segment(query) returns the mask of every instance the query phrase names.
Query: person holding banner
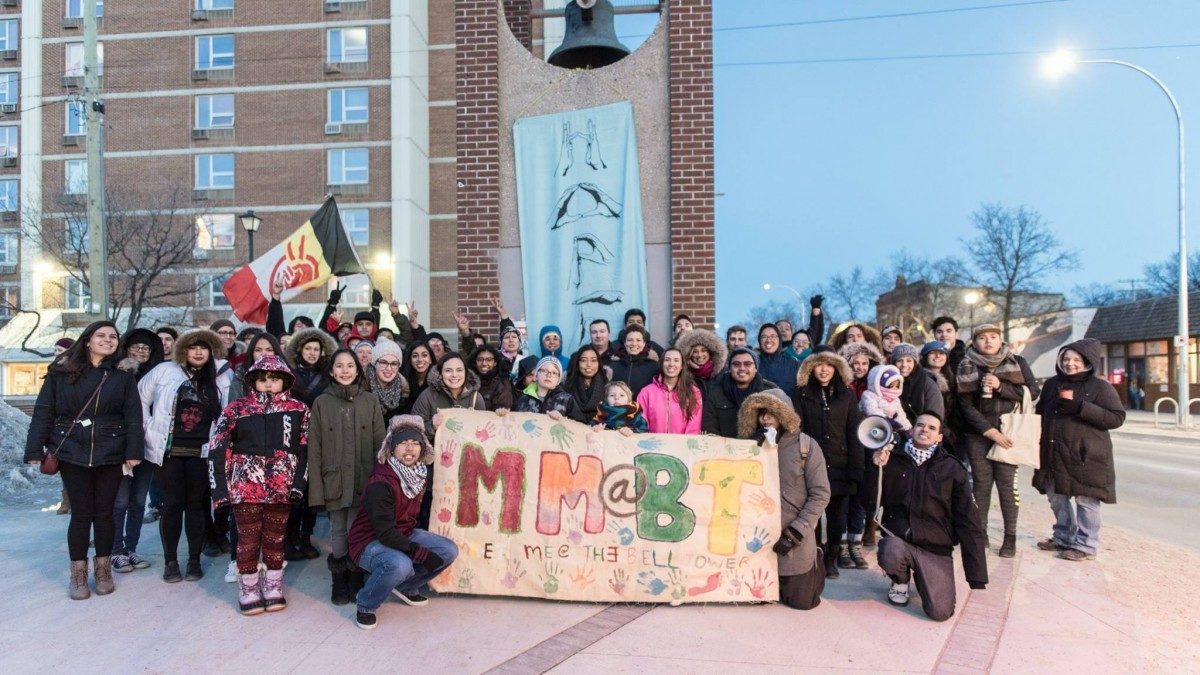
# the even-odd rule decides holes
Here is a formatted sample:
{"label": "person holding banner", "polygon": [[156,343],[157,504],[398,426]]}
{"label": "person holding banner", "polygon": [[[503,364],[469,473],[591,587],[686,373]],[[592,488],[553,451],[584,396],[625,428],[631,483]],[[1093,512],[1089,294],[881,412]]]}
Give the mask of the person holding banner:
{"label": "person holding banner", "polygon": [[770,389],[747,397],[738,412],[739,437],[777,445],[780,479],[782,534],[772,549],[779,557],[778,565],[781,602],[794,609],[808,610],[818,606],[826,577],[816,530],[822,514],[830,501],[831,490],[822,450],[815,440],[800,431],[801,422],[786,394],[781,389]]}
{"label": "person holding banner", "polygon": [[409,606],[426,605],[428,601],[419,590],[457,559],[458,548],[452,541],[417,527],[417,519],[432,477],[428,468],[434,459],[432,446],[426,437],[424,420],[414,415],[399,415],[392,420],[363,493],[362,505],[348,533],[349,555],[354,564],[371,575],[356,596],[356,623],[361,629],[373,629],[377,623],[376,613],[390,593]]}

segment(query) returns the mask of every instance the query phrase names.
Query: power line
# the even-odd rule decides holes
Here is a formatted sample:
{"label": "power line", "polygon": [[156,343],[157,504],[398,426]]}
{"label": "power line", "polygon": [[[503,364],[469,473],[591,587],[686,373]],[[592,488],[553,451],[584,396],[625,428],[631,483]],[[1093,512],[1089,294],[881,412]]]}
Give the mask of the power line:
{"label": "power line", "polygon": [[967,7],[951,8],[932,10],[921,10],[883,14],[798,21],[723,27],[714,27],[712,32],[726,32],[763,29],[768,28],[805,26],[887,19],[937,15],[1008,8],[1064,3],[1071,0],[1029,0],[1021,2],[1013,2]]}
{"label": "power line", "polygon": [[[1037,49],[1039,50],[1019,50],[976,52],[939,53],[902,55],[890,55],[804,59],[765,61],[749,61],[717,63],[713,67],[731,67],[785,65],[803,65],[872,62],[930,60],[1016,56],[1050,55],[1054,50]],[[1081,53],[1192,48],[1200,47],[1200,43],[1169,44],[1105,47],[1074,50]]]}

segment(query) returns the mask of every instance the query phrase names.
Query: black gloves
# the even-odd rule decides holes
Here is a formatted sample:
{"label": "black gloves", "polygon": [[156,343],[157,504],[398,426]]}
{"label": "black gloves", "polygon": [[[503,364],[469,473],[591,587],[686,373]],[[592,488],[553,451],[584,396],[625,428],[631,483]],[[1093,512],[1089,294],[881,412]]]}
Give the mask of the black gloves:
{"label": "black gloves", "polygon": [[1083,399],[1064,399],[1060,398],[1058,401],[1058,409],[1060,413],[1070,415],[1077,415],[1081,412],[1083,405]]}
{"label": "black gloves", "polygon": [[370,306],[374,307],[379,305],[383,302],[384,298],[381,292],[377,289],[372,291],[371,300]]}
{"label": "black gloves", "polygon": [[969,581],[969,588],[973,590],[986,590],[986,584],[982,582],[973,581]]}
{"label": "black gloves", "polygon": [[331,290],[329,295],[328,304],[335,305],[339,304],[342,293],[344,289],[340,284]]}
{"label": "black gloves", "polygon": [[784,556],[788,555],[791,550],[803,540],[803,535],[793,528],[789,527],[783,531],[780,538],[774,545],[772,549],[777,555]]}
{"label": "black gloves", "polygon": [[414,566],[422,567],[430,571],[436,570],[440,568],[445,564],[442,558],[432,551],[420,545],[416,545],[409,553],[411,559]]}
{"label": "black gloves", "polygon": [[824,299],[824,295],[818,294],[810,297],[810,304],[813,309],[820,309]]}

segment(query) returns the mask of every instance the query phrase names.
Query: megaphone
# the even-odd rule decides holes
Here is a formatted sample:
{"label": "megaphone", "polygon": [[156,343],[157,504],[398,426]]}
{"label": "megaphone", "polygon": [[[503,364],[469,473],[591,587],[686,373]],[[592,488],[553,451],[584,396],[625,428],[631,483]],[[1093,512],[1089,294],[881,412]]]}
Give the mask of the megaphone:
{"label": "megaphone", "polygon": [[895,442],[895,435],[893,427],[888,419],[877,415],[872,415],[863,419],[857,430],[857,436],[860,443],[869,450],[877,450]]}

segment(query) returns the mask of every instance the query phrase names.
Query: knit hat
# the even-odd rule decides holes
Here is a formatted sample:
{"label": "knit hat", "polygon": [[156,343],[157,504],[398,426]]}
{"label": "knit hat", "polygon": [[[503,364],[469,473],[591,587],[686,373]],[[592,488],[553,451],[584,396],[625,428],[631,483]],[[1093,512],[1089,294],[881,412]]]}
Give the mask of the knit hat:
{"label": "knit hat", "polygon": [[388,357],[394,357],[397,362],[403,362],[403,351],[395,341],[384,338],[380,338],[373,347],[371,357],[371,363],[375,365],[381,358]]}
{"label": "knit hat", "polygon": [[209,329],[217,333],[222,328],[229,328],[236,331],[236,328],[233,322],[227,319],[219,319],[211,323]]}
{"label": "knit hat", "polygon": [[812,353],[817,354],[829,352],[835,352],[834,348],[827,344],[821,344],[812,348]]}
{"label": "knit hat", "polygon": [[376,461],[380,463],[386,463],[391,454],[394,447],[401,441],[410,439],[420,441],[422,448],[422,453],[419,461],[428,464],[433,462],[433,449],[425,433],[425,423],[419,415],[406,414],[408,415],[397,415],[391,418],[387,434],[376,457]]}
{"label": "knit hat", "polygon": [[509,333],[513,333],[520,337],[520,332],[514,325],[510,325],[506,324],[504,328],[502,329],[500,334],[501,340]]}
{"label": "knit hat", "polygon": [[890,362],[894,364],[899,358],[906,357],[912,358],[915,361],[919,361],[920,353],[914,345],[907,343],[902,343],[894,347],[890,355]]}
{"label": "knit hat", "polygon": [[[923,358],[932,352],[939,351],[945,354],[949,354],[949,349],[943,342],[935,340],[925,343],[921,349],[920,355]],[[893,357],[895,353],[893,350]]]}
{"label": "knit hat", "polygon": [[370,311],[360,311],[355,314],[354,321],[356,323],[360,321],[370,321],[375,324],[375,319]]}
{"label": "knit hat", "polygon": [[993,332],[1002,336],[1004,331],[996,324],[987,323],[985,324],[981,324],[975,327],[972,332],[972,337],[989,332]]}
{"label": "knit hat", "polygon": [[354,347],[355,352],[364,345],[373,349],[375,344],[370,340],[364,338],[357,342]]}
{"label": "knit hat", "polygon": [[759,362],[758,355],[751,349],[745,347],[741,347],[732,351],[729,358],[730,364],[736,355],[745,354],[749,355],[753,358],[756,368],[759,366]]}
{"label": "knit hat", "polygon": [[68,349],[74,344],[75,340],[71,338],[67,337],[63,337],[56,341],[54,345],[56,347],[60,347],[64,349]]}
{"label": "knit hat", "polygon": [[552,356],[546,356],[537,361],[536,365],[533,371],[535,374],[541,370],[546,364],[553,364],[558,370],[561,378],[562,372],[562,366],[559,357],[551,355]]}
{"label": "knit hat", "polygon": [[880,334],[881,337],[884,337],[891,333],[895,333],[903,339],[903,335],[901,331],[897,326],[893,325],[888,325],[883,328]]}

